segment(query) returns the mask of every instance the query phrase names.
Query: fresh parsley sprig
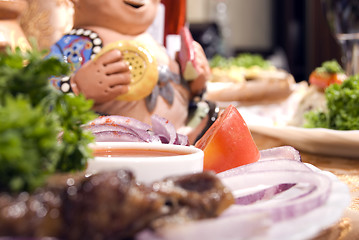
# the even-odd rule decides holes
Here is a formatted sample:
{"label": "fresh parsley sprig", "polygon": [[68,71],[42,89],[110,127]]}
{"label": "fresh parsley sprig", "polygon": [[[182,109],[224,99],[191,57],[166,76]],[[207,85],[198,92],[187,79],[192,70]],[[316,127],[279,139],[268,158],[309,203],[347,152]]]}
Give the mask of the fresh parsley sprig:
{"label": "fresh parsley sprig", "polygon": [[49,174],[54,172],[60,151],[60,146],[57,142],[58,132],[60,128],[60,124],[52,114],[44,114],[43,105],[33,106],[27,97],[6,95],[4,103],[0,107],[0,190],[15,192],[26,190],[31,191],[40,186]]}
{"label": "fresh parsley sprig", "polygon": [[358,130],[359,128],[359,75],[352,75],[341,84],[333,84],[326,88],[325,92],[325,96],[327,103],[327,109],[324,111],[311,111],[305,114],[305,121],[304,127],[311,128],[326,128],[338,130]]}
{"label": "fresh parsley sprig", "polygon": [[85,170],[87,159],[92,156],[88,145],[94,139],[91,133],[85,131],[81,126],[96,117],[95,113],[91,111],[92,101],[87,100],[81,95],[63,94],[50,85],[49,80],[50,76],[60,76],[68,74],[69,66],[53,58],[45,58],[45,52],[34,50],[23,52],[18,48],[13,51],[8,49],[0,54],[0,180],[0,190],[15,192],[22,191],[31,191],[42,184],[48,175],[58,171],[63,172]]}

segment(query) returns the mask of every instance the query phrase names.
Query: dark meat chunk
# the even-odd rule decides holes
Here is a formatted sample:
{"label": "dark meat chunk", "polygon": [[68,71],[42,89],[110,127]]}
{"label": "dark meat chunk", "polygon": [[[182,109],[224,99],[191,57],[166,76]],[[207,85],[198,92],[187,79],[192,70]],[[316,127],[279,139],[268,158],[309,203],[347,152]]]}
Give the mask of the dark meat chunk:
{"label": "dark meat chunk", "polygon": [[61,201],[60,192],[52,190],[42,190],[32,194],[24,193],[14,196],[4,193],[0,194],[0,236],[52,236],[57,234],[62,228],[61,205],[62,207]]}
{"label": "dark meat chunk", "polygon": [[152,192],[150,188],[137,183],[132,173],[128,171],[120,170],[120,171],[103,174],[94,175],[82,182],[79,186],[75,186],[72,193],[67,192],[64,199],[63,208],[65,224],[63,239],[125,239],[131,237],[137,232],[148,226],[152,220],[164,214],[163,209],[165,199],[157,194]]}
{"label": "dark meat chunk", "polygon": [[23,193],[15,197],[5,193],[0,196],[0,236],[16,236],[37,237],[50,236],[68,240],[75,239],[126,239],[149,225],[150,221],[164,214],[163,209],[165,199],[152,191],[152,189],[136,182],[132,173],[124,170],[114,172],[104,173],[87,177],[56,176],[50,180],[49,185],[32,194]]}
{"label": "dark meat chunk", "polygon": [[3,193],[0,197],[0,236],[12,236],[41,237],[46,236],[69,240],[76,239],[98,240],[107,239],[129,239],[145,228],[154,228],[181,220],[194,220],[218,216],[223,210],[233,203],[233,196],[222,184],[214,173],[209,172],[169,178],[156,182],[149,186],[138,183],[130,171],[120,170],[119,171],[102,173],[90,176],[64,176],[52,178],[48,185],[32,194],[23,193],[17,196],[13,196]]}
{"label": "dark meat chunk", "polygon": [[182,222],[185,220],[195,220],[219,216],[224,210],[234,203],[234,199],[232,194],[222,183],[213,172],[209,172],[167,178],[162,181],[156,182],[153,185],[154,191],[166,197],[166,204],[170,210],[166,217],[165,216],[152,222],[152,227],[159,227],[165,224],[171,223]]}

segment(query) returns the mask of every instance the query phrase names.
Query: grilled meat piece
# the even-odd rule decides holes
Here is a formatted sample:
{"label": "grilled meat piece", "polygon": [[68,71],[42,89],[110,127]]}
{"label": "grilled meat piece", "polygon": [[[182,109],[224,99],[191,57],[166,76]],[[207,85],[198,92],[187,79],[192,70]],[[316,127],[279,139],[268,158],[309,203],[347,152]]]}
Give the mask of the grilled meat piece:
{"label": "grilled meat piece", "polygon": [[53,236],[60,231],[62,227],[61,206],[61,192],[53,189],[51,190],[45,190],[41,189],[41,190],[33,194],[24,193],[14,196],[4,193],[0,193],[0,236],[25,236],[29,237],[38,236]]}
{"label": "grilled meat piece", "polygon": [[233,203],[233,196],[221,183],[214,173],[208,172],[164,179],[147,186],[136,182],[135,178],[131,172],[126,170],[120,170],[113,172],[101,173],[87,177],[69,176],[52,179],[47,186],[32,194],[24,193],[14,196],[4,193],[0,195],[0,236],[15,236],[38,237],[48,236],[71,240],[76,239],[128,239],[134,237],[136,233],[146,228],[157,228],[173,222],[193,220],[218,216],[223,210]]}
{"label": "grilled meat piece", "polygon": [[216,217],[220,215],[224,210],[234,203],[234,199],[232,194],[228,189],[224,187],[222,183],[213,172],[206,172],[175,177],[170,177],[158,182],[153,183],[153,190],[163,196],[167,199],[166,204],[170,209],[169,213],[167,215],[153,221],[151,225],[153,228],[160,227],[166,224],[187,221]]}
{"label": "grilled meat piece", "polygon": [[147,227],[152,220],[161,216],[165,213],[163,207],[166,200],[161,196],[152,192],[151,188],[137,183],[132,173],[124,170],[119,171],[95,175],[80,183],[76,188],[72,194],[65,194],[63,205],[64,219],[65,225],[63,235],[63,239],[125,239],[133,236],[137,232]]}

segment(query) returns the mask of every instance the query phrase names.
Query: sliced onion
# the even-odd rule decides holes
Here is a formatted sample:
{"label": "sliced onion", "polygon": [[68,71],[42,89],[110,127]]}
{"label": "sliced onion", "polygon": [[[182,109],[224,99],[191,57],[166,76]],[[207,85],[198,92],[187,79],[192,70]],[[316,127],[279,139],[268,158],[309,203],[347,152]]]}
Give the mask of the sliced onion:
{"label": "sliced onion", "polygon": [[90,122],[86,125],[99,125],[103,124],[112,125],[117,126],[115,125],[129,126],[132,128],[146,130],[150,130],[151,128],[151,126],[138,120],[133,118],[116,115],[112,115],[108,116],[101,116]]}
{"label": "sliced onion", "polygon": [[145,141],[136,135],[128,132],[114,131],[100,131],[102,132],[97,132],[93,133],[97,142],[145,142]]}
{"label": "sliced onion", "polygon": [[252,204],[258,201],[267,200],[268,200],[281,193],[288,190],[296,185],[295,183],[283,183],[277,185],[271,186],[261,190],[254,193],[243,196],[237,197],[235,199],[235,204],[244,205]]}
{"label": "sliced onion", "polygon": [[112,125],[106,124],[95,124],[93,125],[88,125],[84,126],[84,129],[89,130],[93,133],[95,133],[107,131],[119,131],[125,133],[135,134],[134,130],[128,127],[127,127],[120,125],[116,125],[110,124]]}
{"label": "sliced onion", "polygon": [[151,116],[152,126],[152,130],[155,134],[159,135],[163,142],[164,143],[174,144],[177,138],[177,135],[176,130],[173,124],[171,123],[166,119],[155,114]]}
{"label": "sliced onion", "polygon": [[232,192],[236,192],[238,190],[254,188],[264,184],[269,186],[273,186],[286,183],[306,184],[310,186],[304,192],[300,192],[300,195],[293,194],[286,198],[264,201],[256,202],[255,204],[245,205],[246,206],[237,205],[232,209],[231,214],[244,214],[258,212],[264,212],[275,222],[289,219],[300,216],[322,205],[326,202],[330,192],[331,186],[331,181],[326,175],[310,171],[276,170],[269,171],[256,171],[229,177],[223,177],[222,181]]}
{"label": "sliced onion", "polygon": [[240,166],[223,172],[217,174],[218,177],[223,178],[235,176],[252,172],[259,171],[267,171],[280,170],[284,171],[289,170],[312,171],[311,169],[304,164],[300,162],[289,160],[282,159],[280,160],[274,160],[260,161],[253,163],[245,165]]}
{"label": "sliced onion", "polygon": [[112,141],[119,142],[139,142],[160,143],[182,145],[189,145],[188,137],[177,133],[175,127],[167,120],[157,115],[152,115],[152,127],[149,125],[132,118],[115,115],[109,116],[102,116],[83,126],[83,128],[91,131],[95,136],[97,142],[108,142]]}
{"label": "sliced onion", "polygon": [[179,145],[183,145],[187,146],[189,145],[189,141],[187,136],[182,134],[178,134],[177,132],[177,137],[174,143],[174,144]]}
{"label": "sliced onion", "polygon": [[[130,126],[116,125],[99,124],[97,125],[89,125],[85,127],[87,129],[91,131],[96,136],[101,134],[98,133],[105,132],[114,132],[116,136],[117,134],[118,136],[118,141],[124,141],[120,139],[127,139],[120,136],[119,137],[120,134],[125,135],[129,135],[131,139],[133,135],[135,137],[140,139],[140,142],[160,142],[159,138],[154,136],[151,131],[147,130],[140,129],[134,128]],[[116,141],[116,139],[111,137],[111,140],[112,140]],[[102,141],[110,141],[110,140],[104,139]],[[96,141],[100,141],[98,138],[96,138]]]}
{"label": "sliced onion", "polygon": [[162,143],[162,142],[159,136],[155,134],[151,131],[147,132],[150,134],[150,138],[149,142],[154,143]]}
{"label": "sliced onion", "polygon": [[263,161],[277,159],[285,159],[292,160],[300,162],[301,161],[301,157],[299,151],[294,148],[290,146],[284,146],[280,147],[277,147],[264,150],[261,150],[260,152],[261,158],[260,156],[260,161]]}

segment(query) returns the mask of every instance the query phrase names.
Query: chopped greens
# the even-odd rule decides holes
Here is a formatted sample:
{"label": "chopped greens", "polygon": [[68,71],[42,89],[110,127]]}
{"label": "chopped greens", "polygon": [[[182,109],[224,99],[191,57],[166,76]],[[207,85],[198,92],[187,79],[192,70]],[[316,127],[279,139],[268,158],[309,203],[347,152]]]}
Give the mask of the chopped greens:
{"label": "chopped greens", "polygon": [[67,74],[69,70],[68,66],[53,58],[44,59],[45,52],[34,50],[23,52],[18,48],[13,51],[9,49],[0,53],[0,175],[0,191],[18,192],[23,191],[31,191],[42,184],[48,175],[59,171],[64,172],[81,170],[85,168],[87,160],[91,155],[91,151],[88,145],[94,139],[92,135],[82,129],[81,125],[97,117],[91,110],[92,102],[87,100],[81,95],[63,94],[50,85],[49,80],[50,76],[59,76]]}
{"label": "chopped greens", "polygon": [[327,61],[323,62],[321,66],[316,68],[315,71],[319,73],[344,73],[344,71],[340,64],[335,60],[330,60],[332,61]]}
{"label": "chopped greens", "polygon": [[358,130],[359,128],[359,75],[355,75],[350,77],[341,84],[333,84],[328,87],[325,92],[325,95],[327,103],[327,111],[311,111],[305,114],[306,124],[305,122],[304,127],[311,128],[326,128],[338,130]]}
{"label": "chopped greens", "polygon": [[257,66],[266,69],[270,67],[271,65],[269,61],[265,60],[262,56],[258,54],[242,53],[243,54],[239,54],[235,57],[226,58],[219,55],[214,56],[210,61],[210,65],[213,69],[215,67],[224,68],[228,68],[232,66],[234,66],[248,68],[255,66]]}

